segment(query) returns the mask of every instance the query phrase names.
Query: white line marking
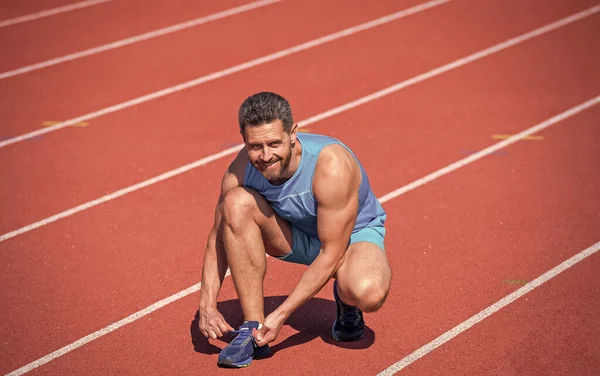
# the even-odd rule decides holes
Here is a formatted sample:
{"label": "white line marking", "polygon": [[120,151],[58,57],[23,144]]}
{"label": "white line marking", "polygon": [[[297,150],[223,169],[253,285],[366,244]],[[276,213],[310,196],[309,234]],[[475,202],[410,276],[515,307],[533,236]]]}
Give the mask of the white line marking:
{"label": "white line marking", "polygon": [[380,373],[376,376],[389,376],[401,370],[412,363],[470,328],[483,320],[551,279],[600,250],[600,242],[598,242],[570,258],[559,265],[548,271],[507,296],[488,307],[455,327],[409,355]]}
{"label": "white line marking", "polygon": [[47,218],[1,236],[0,242],[56,221],[60,219],[65,218],[103,203],[117,198],[146,187],[178,175],[193,169],[207,164],[213,161],[234,153],[241,149],[243,145],[238,145],[225,150],[219,153],[201,159],[189,164],[180,167],[139,183],[127,187],[99,198],[80,205]]}
{"label": "white line marking", "polygon": [[90,342],[137,320],[142,317],[147,315],[173,302],[195,292],[199,291],[201,284],[198,283],[182,291],[149,306],[125,318],[95,332],[80,339],[58,350],[20,368],[6,375],[11,376],[21,375],[51,361]]}
{"label": "white line marking", "polygon": [[45,128],[34,131],[18,136],[10,138],[0,142],[0,147],[4,147],[8,145],[29,139],[33,137],[58,130],[74,124],[96,118],[171,94],[257,66],[272,61],[351,35],[425,10],[450,1],[452,0],[434,0],[429,2],[391,14],[366,23],[355,26],[315,39],[275,53],[268,55],[201,77],[115,105]]}
{"label": "white line marking", "polygon": [[[383,204],[405,193],[437,178],[484,157],[491,154],[495,151],[516,142],[530,133],[539,131],[576,114],[596,104],[600,101],[600,95],[596,97],[542,122],[502,141],[430,174],[399,189],[389,193],[377,199]],[[202,284],[198,283],[182,291],[149,306],[121,320],[80,339],[13,372],[9,375],[20,375],[32,369],[40,366],[48,362],[111,332],[159,309],[179,299],[196,292],[200,289]],[[561,271],[573,265],[585,257],[581,257],[578,261],[574,262],[563,268]],[[537,279],[520,289],[521,290],[532,284],[536,283]],[[596,248],[592,253],[598,250]],[[229,275],[229,269],[226,275]],[[533,286],[532,289],[538,286]]]}
{"label": "white line marking", "polygon": [[[303,127],[377,99],[389,94],[438,75],[494,53],[541,34],[540,30],[550,31],[569,22],[582,18],[582,14],[590,15],[600,10],[600,6],[598,6],[527,33],[471,55],[394,85],[382,90],[309,118],[299,123],[299,127]],[[85,210],[95,206],[162,181],[237,152],[244,146],[240,144],[220,152],[201,159],[141,182],[106,195],[31,224],[4,234],[0,238],[1,242]],[[476,158],[484,151],[470,155],[467,159]],[[509,138],[503,142],[511,143],[513,139]],[[76,123],[76,121],[72,121],[67,124]]]}
{"label": "white line marking", "polygon": [[380,198],[380,202],[385,202],[401,195],[440,177],[493,153],[530,135],[549,127],[578,113],[599,103],[600,101],[600,95],[599,95],[564,112],[546,120],[536,125],[510,137],[466,157],[407,185],[385,195]]}
{"label": "white line marking", "polygon": [[110,43],[45,61],[13,70],[0,73],[0,80],[33,71],[92,55],[118,48],[131,44],[158,37],[217,20],[281,1],[282,0],[261,0],[202,17],[160,29],[138,35]]}
{"label": "white line marking", "polygon": [[582,19],[600,11],[600,6],[595,6],[583,11],[518,36],[457,60],[391,86],[369,95],[345,104],[331,110],[307,119],[304,124],[307,125],[346,111],[353,108],[380,98],[387,95],[444,73],[493,54],[538,36],[549,32],[571,23]]}
{"label": "white line marking", "polygon": [[114,0],[88,0],[59,7],[31,14],[10,19],[2,21],[0,21],[0,27],[5,27],[7,26],[25,22],[34,20],[46,17],[87,7],[99,4],[108,2]]}
{"label": "white line marking", "polygon": [[[57,358],[86,344],[94,340],[112,332],[145,316],[169,304],[196,292],[200,290],[201,282],[187,288],[128,316],[125,318],[82,338],[58,350],[20,368],[6,375],[13,376],[21,375],[32,370]],[[225,277],[230,275],[229,267],[226,272]]]}

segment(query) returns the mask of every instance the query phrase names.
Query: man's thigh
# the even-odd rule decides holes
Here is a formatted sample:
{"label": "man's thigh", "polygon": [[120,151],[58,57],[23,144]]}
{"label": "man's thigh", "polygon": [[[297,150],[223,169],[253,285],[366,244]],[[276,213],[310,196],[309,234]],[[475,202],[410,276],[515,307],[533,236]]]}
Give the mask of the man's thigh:
{"label": "man's thigh", "polygon": [[336,273],[335,278],[338,279],[339,284],[351,288],[357,288],[362,284],[366,283],[387,291],[391,282],[392,272],[385,252],[379,245],[372,241],[359,241],[349,245],[342,264]]}

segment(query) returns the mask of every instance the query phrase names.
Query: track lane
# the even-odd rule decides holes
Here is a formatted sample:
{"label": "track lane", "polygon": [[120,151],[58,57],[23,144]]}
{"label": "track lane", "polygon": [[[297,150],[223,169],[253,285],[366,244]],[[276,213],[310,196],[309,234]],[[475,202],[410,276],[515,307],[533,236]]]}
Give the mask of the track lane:
{"label": "track lane", "polygon": [[[63,335],[78,338],[90,332],[90,322],[96,329],[123,317],[123,312],[132,312],[153,302],[157,296],[171,295],[174,289],[187,287],[199,280],[199,265],[191,265],[188,261],[183,272],[175,260],[195,258],[198,263],[201,256],[195,255],[206,234],[194,233],[195,239],[189,239],[190,233],[206,226],[207,219],[197,217],[197,213],[212,212],[211,192],[216,191],[220,173],[226,162],[221,162],[167,182],[153,190],[145,190],[130,198],[107,204],[103,207],[38,231],[20,239],[2,244],[13,250],[8,259],[12,268],[5,276],[11,291],[23,291],[10,297],[13,309],[6,317],[24,317],[28,310],[46,313],[35,319],[44,327],[59,327],[53,336],[46,339],[44,346],[52,350],[64,345]],[[498,96],[514,88],[505,75],[495,75],[497,63],[476,64],[471,71],[464,72],[467,76],[479,72],[489,79],[471,87],[470,98],[474,102],[495,85]],[[389,105],[408,99],[416,102],[421,92],[412,91],[384,100],[354,111],[352,127],[362,123],[361,117],[370,118],[379,105],[389,110],[386,116],[393,117],[398,107]],[[481,129],[482,122],[465,110],[461,127],[469,126],[469,136],[481,143],[489,143],[489,129]],[[377,148],[382,157],[364,158],[367,168],[391,171],[398,161],[384,158],[389,149]],[[18,334],[20,342],[12,342],[9,351],[28,356],[21,346],[28,344],[38,333],[25,333],[21,327]],[[459,139],[460,144],[445,143],[436,156],[437,162],[446,158],[454,160],[455,148],[464,146],[465,139]],[[373,137],[376,127],[371,127],[371,143],[365,143],[363,139],[348,142],[361,155],[372,153]],[[524,55],[514,53],[504,59],[506,72],[513,71],[515,83],[522,73],[509,69],[509,65],[519,66]],[[334,133],[348,127],[346,116],[339,116],[327,121],[327,129]],[[431,158],[431,141],[428,149],[424,147],[418,155],[406,149],[406,160],[418,161],[422,158]],[[85,295],[86,307],[95,307],[87,312],[78,311],[80,304],[74,304],[83,291],[97,291],[97,295]],[[462,76],[451,75],[437,83],[442,87],[449,84],[461,89]],[[30,290],[44,297],[53,296],[51,307],[45,306],[48,300],[24,299]],[[440,113],[453,108],[461,101],[468,101],[464,90],[460,99],[454,96],[456,102],[446,101]],[[398,187],[405,176],[388,176],[383,177],[374,175],[371,180],[382,181],[397,179]],[[545,74],[554,80],[556,67],[547,64],[548,71],[539,70],[539,74]],[[547,54],[557,54],[550,46],[545,46],[539,59],[545,59]],[[414,139],[403,138],[407,144],[417,143],[424,134],[416,134]],[[71,274],[58,276],[53,272],[66,266]],[[588,26],[572,29],[573,34],[589,32]],[[380,134],[381,139],[389,141],[389,129],[384,128]],[[198,196],[189,198],[189,187],[198,187]],[[431,100],[437,90],[432,90],[422,98]],[[488,112],[475,114],[484,120],[491,117]],[[385,193],[379,183],[374,183],[379,195]],[[106,300],[119,302],[115,306],[105,307]],[[186,228],[172,229],[171,223],[179,223]],[[431,124],[444,124],[434,121],[435,115],[429,111]],[[431,171],[423,163],[421,175]],[[127,218],[128,213],[137,213],[138,219]],[[75,249],[65,249],[65,238]],[[72,314],[77,314],[81,321],[73,322]],[[571,84],[559,80],[558,87]],[[531,125],[514,122],[514,127]],[[126,285],[131,280],[136,280],[136,285]],[[502,114],[502,109],[496,108],[496,114]],[[181,218],[193,218],[189,220],[182,223]],[[532,119],[519,118],[524,123]],[[127,235],[121,232],[123,228],[127,228]],[[531,53],[531,45],[524,52]],[[202,191],[208,199],[202,200]],[[108,273],[112,276],[110,280],[105,278]],[[539,119],[540,115],[528,114]],[[41,278],[38,282],[30,279]]]}
{"label": "track lane", "polygon": [[57,12],[61,8],[72,8],[82,9],[78,7],[96,5],[95,1],[88,1],[84,0],[80,1],[74,0],[22,0],[17,2],[13,2],[9,4],[5,4],[1,10],[0,8],[0,21],[6,22],[12,19],[37,15],[50,12],[53,13]]}
{"label": "track lane", "polygon": [[[376,40],[363,48],[364,38],[352,43],[353,38],[326,47],[333,48],[331,54],[321,55],[321,48],[294,58],[302,66],[289,68],[287,59],[257,69],[255,78],[240,80],[235,77],[229,77],[186,92],[178,93],[138,107],[99,118],[93,127],[65,130],[60,136],[48,135],[39,144],[27,143],[28,147],[8,147],[0,152],[9,160],[14,161],[4,172],[3,179],[14,183],[1,188],[0,196],[12,198],[6,201],[6,210],[16,214],[0,226],[5,232],[133,183],[137,182],[198,158],[199,153],[205,155],[222,150],[229,143],[240,142],[235,134],[223,139],[219,128],[210,128],[202,125],[236,121],[234,116],[224,120],[222,113],[235,113],[240,98],[264,85],[286,92],[297,105],[296,115],[301,118],[305,114],[314,114],[378,89],[395,81],[405,79],[473,51],[468,45],[451,46],[461,51],[447,51],[448,41],[451,37],[462,38],[466,32],[455,26],[460,23],[465,27],[481,28],[482,21],[474,18],[475,10],[482,12],[481,17],[493,13],[479,3],[480,7],[469,9],[470,13],[461,13],[465,8],[454,9],[451,17],[446,17],[443,9],[434,9],[367,33]],[[384,37],[390,33],[409,36],[403,46],[408,50],[413,48],[422,54],[412,57],[416,63],[404,63],[406,56],[373,62],[371,56],[383,56],[390,51]],[[500,40],[522,26],[513,17],[511,25],[489,35],[480,35],[476,47]],[[448,39],[439,40],[439,32],[432,30],[424,21],[430,11],[440,29],[444,26]],[[67,204],[46,192],[60,190],[63,197],[69,198]],[[46,153],[53,153],[54,166],[69,166],[61,169],[47,165]],[[102,185],[84,187],[81,183],[93,179],[103,181]],[[43,196],[34,181],[46,181],[53,186],[45,186]],[[409,31],[416,26],[425,29],[419,38]],[[196,96],[206,96],[202,107],[197,106]],[[175,123],[178,131],[165,134],[164,127],[173,128]],[[200,152],[195,146],[199,139],[206,145]],[[362,64],[359,68],[348,64],[349,59]],[[110,168],[118,163],[124,167],[118,172]],[[528,15],[520,20],[528,25],[532,22]],[[539,18],[548,19],[551,15],[539,12]],[[399,77],[397,71],[398,63],[404,67]],[[444,47],[439,55],[428,53]],[[154,150],[162,150],[168,157],[157,154]],[[310,99],[300,93],[311,91]],[[429,47],[417,49],[420,44]],[[450,30],[460,30],[453,35]],[[28,151],[35,146],[36,152]],[[323,75],[314,75],[317,70]],[[67,142],[66,148],[59,147]],[[132,142],[138,138],[139,144]]]}
{"label": "track lane", "polygon": [[597,353],[600,335],[596,320],[600,307],[597,302],[598,285],[595,274],[600,266],[600,256],[594,254],[548,282],[477,325],[399,372],[400,375],[420,375],[425,374],[448,375],[464,374],[475,375],[509,375],[537,373],[547,375],[576,374],[580,375],[593,374],[600,364],[600,358]]}
{"label": "track lane", "polygon": [[[228,87],[221,88],[220,81],[212,82],[196,91],[177,93],[168,97],[100,118],[87,128],[75,127],[71,130],[66,130],[57,136],[50,135],[38,144],[13,145],[0,151],[0,155],[12,162],[2,173],[14,183],[0,188],[0,196],[13,198],[5,201],[6,211],[15,213],[13,225],[19,223],[18,213],[28,215],[37,210],[35,200],[40,199],[51,206],[54,199],[47,201],[47,197],[26,190],[37,190],[31,181],[54,181],[65,187],[75,188],[72,192],[65,194],[69,200],[69,206],[123,187],[122,183],[130,184],[158,174],[178,165],[197,159],[199,155],[220,151],[227,142],[239,141],[239,137],[235,135],[227,140],[223,140],[218,127],[208,127],[207,124],[223,124],[223,113],[235,114],[241,100],[263,82],[252,79],[242,84],[234,77],[227,77]],[[95,180],[106,181],[102,178],[94,177],[95,172],[105,171],[111,175],[109,186],[83,187],[82,182]],[[271,78],[269,82],[279,79],[281,75],[299,73],[284,66],[285,62],[280,66],[279,76]],[[113,165],[129,165],[134,170],[111,172]],[[321,59],[317,64],[303,68],[305,72],[327,63],[326,59]],[[336,77],[331,77],[329,83],[333,95]],[[27,199],[27,210],[23,210],[23,203],[17,204],[20,199]],[[48,166],[47,153],[53,154],[52,165]],[[206,99],[198,107],[198,95]],[[127,162],[132,155],[135,159],[132,165]],[[301,81],[303,77],[295,76],[295,82]],[[317,81],[317,77],[312,77],[311,82]],[[197,147],[205,144],[201,151]],[[178,132],[171,132],[176,127]]]}
{"label": "track lane", "polygon": [[[156,0],[129,0],[125,1],[112,1],[94,6],[60,14],[30,22],[0,28],[0,38],[7,52],[0,61],[0,73],[101,45],[132,36],[231,8],[250,3],[253,0],[227,0],[216,3],[201,3],[188,0],[177,0],[167,3]],[[52,71],[39,73],[43,77],[49,77]]]}
{"label": "track lane", "polygon": [[[0,115],[11,120],[4,127],[5,137],[15,136],[40,128],[43,121],[50,120],[63,121],[83,115],[246,62],[354,25],[359,24],[420,3],[416,0],[409,0],[402,4],[390,0],[379,2],[373,6],[365,0],[344,6],[340,0],[323,3],[315,0],[301,2],[297,1],[284,1],[196,27],[37,71],[0,81],[0,91],[13,92],[12,96],[0,101]],[[310,28],[289,28],[298,18],[303,17]],[[54,95],[48,96],[50,87]]]}
{"label": "track lane", "polygon": [[[600,203],[588,204],[600,185],[600,179],[593,176],[594,167],[591,163],[580,164],[595,154],[595,146],[588,136],[594,129],[600,109],[596,108],[573,117],[542,134],[556,141],[553,145],[518,143],[507,148],[508,154],[502,158],[488,157],[384,205],[390,216],[390,236],[385,243],[395,272],[392,290],[385,307],[378,313],[365,315],[369,329],[365,340],[345,347],[336,347],[328,337],[335,310],[331,295],[331,283],[309,304],[292,317],[273,346],[275,353],[271,359],[257,361],[243,373],[252,374],[279,373],[294,374],[316,373],[330,375],[346,372],[372,374],[487,306],[518,288],[505,280],[534,278],[590,245],[600,235],[581,231],[586,226],[599,222]],[[45,374],[58,374],[68,368],[88,373],[119,372],[133,373],[142,368],[157,373],[195,374],[201,369],[217,375],[231,371],[216,368],[216,354],[225,344],[218,340],[210,344],[195,337],[193,317],[197,302],[196,293],[120,330],[66,355],[40,368]],[[273,310],[290,291],[304,268],[269,258],[266,284],[267,310]],[[231,281],[228,277],[220,298],[220,305],[229,321],[237,325],[242,319]],[[561,128],[556,134],[570,134],[570,141],[552,135],[552,131]],[[434,368],[424,368],[419,371],[444,371],[437,362]],[[576,195],[582,199],[565,203],[565,197]],[[553,362],[548,357],[539,361]],[[563,274],[573,274],[575,268]],[[550,188],[546,181],[555,182]]]}
{"label": "track lane", "polygon": [[[475,245],[480,257],[447,284],[461,284],[464,292],[484,283],[472,270],[486,268],[496,289],[515,290],[539,276],[545,267],[556,265],[600,240],[600,204],[594,197],[600,185],[600,178],[594,171],[592,160],[597,156],[592,135],[597,134],[597,120],[600,116],[600,108],[595,107],[543,132],[544,141],[523,141],[511,147],[508,154],[472,166],[472,174],[477,183],[463,184],[456,182],[449,184],[462,201],[475,200],[473,204],[465,205],[465,210],[479,204],[487,215],[473,216],[470,208],[455,218],[449,228],[458,222],[469,228],[463,243]],[[429,374],[443,375],[458,374],[527,374],[533,372],[543,374],[589,374],[600,361],[598,354],[593,350],[598,338],[594,319],[600,311],[600,305],[592,297],[600,288],[600,283],[593,276],[600,259],[599,254],[594,254],[542,285],[403,369],[398,374],[416,375]],[[431,215],[428,222],[435,222],[440,229],[445,215],[440,220]],[[496,227],[493,238],[484,236]],[[463,301],[460,293],[453,298]],[[510,217],[510,207],[517,208]],[[507,159],[520,162],[507,164]],[[437,210],[433,204],[428,212]],[[485,200],[482,206],[479,197]]]}

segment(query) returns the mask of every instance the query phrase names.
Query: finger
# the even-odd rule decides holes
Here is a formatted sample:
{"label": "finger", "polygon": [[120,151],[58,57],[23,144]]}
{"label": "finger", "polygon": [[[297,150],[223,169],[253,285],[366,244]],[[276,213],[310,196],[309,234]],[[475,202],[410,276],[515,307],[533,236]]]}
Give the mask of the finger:
{"label": "finger", "polygon": [[208,332],[208,336],[212,339],[216,339],[217,337],[216,333],[213,330],[209,329]]}
{"label": "finger", "polygon": [[255,341],[257,345],[257,346],[261,347],[267,344],[268,343],[267,336],[264,335],[260,333],[257,333],[257,337]]}
{"label": "finger", "polygon": [[216,319],[212,319],[214,320],[210,320],[207,325],[207,329],[209,329],[213,331],[217,336],[217,337],[221,337],[223,334],[220,329],[219,324],[220,326],[220,321]]}
{"label": "finger", "polygon": [[219,322],[217,325],[220,331],[224,334],[225,334],[233,330],[226,322]]}
{"label": "finger", "polygon": [[223,335],[223,334],[219,327],[218,326],[214,326],[211,328],[216,335],[218,337],[222,337]]}
{"label": "finger", "polygon": [[208,336],[209,336],[207,331],[203,329],[200,329],[201,332],[203,336],[204,336],[208,338]]}
{"label": "finger", "polygon": [[262,340],[258,339],[258,337],[254,337],[254,341],[256,345],[256,346],[261,347],[263,346]]}
{"label": "finger", "polygon": [[199,331],[203,334],[201,335],[207,336],[207,335],[204,325],[203,326],[201,322],[198,326]]}
{"label": "finger", "polygon": [[262,331],[262,330],[263,329],[259,330],[254,329],[253,331],[255,334],[255,340],[257,344],[257,345],[261,346],[264,345],[265,339],[265,335]]}

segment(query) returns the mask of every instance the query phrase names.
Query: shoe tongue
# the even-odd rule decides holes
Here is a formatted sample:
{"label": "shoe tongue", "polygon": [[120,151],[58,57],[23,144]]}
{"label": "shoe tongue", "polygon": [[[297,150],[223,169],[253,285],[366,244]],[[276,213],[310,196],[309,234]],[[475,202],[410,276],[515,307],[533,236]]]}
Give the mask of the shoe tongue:
{"label": "shoe tongue", "polygon": [[259,328],[259,324],[258,321],[245,321],[240,328],[240,330],[250,330],[254,328],[257,329]]}

